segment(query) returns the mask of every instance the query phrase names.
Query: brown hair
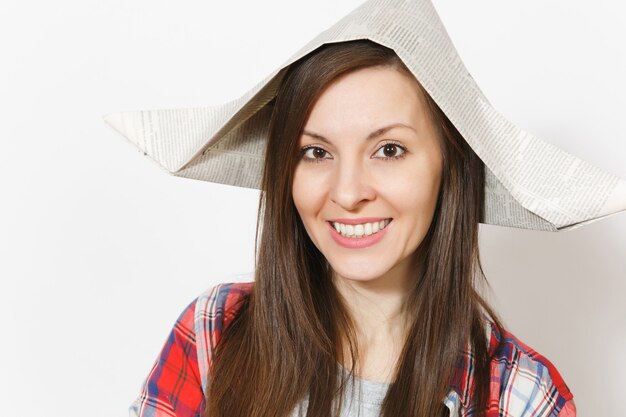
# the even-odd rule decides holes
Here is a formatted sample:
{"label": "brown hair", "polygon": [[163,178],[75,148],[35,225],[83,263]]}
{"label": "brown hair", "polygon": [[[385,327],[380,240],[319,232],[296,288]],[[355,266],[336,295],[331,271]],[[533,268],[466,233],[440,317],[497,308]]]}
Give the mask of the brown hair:
{"label": "brown hair", "polygon": [[[310,239],[297,212],[291,194],[293,173],[298,160],[298,141],[309,114],[325,87],[338,77],[361,68],[386,65],[413,76],[393,50],[368,40],[359,40],[324,45],[290,66],[283,79],[273,105],[260,195],[256,241],[258,249],[254,289],[241,305],[236,317],[222,334],[212,361],[207,392],[206,417],[285,417],[308,395],[308,417],[337,416],[342,399],[343,383],[337,363],[342,361],[341,336],[347,337],[353,372],[357,356],[354,327],[348,312],[332,282],[330,265]],[[499,329],[503,330],[500,319],[476,290],[477,278],[486,283],[480,264],[478,246],[478,226],[483,217],[484,193],[484,164],[422,87],[433,122],[439,130],[443,161],[442,183],[432,224],[419,249],[423,263],[408,302],[413,320],[398,363],[394,379],[382,405],[382,417],[447,415],[443,400],[448,393],[454,368],[469,339],[475,356],[473,398],[476,416],[484,416],[487,405],[490,360],[482,308],[489,314]]]}

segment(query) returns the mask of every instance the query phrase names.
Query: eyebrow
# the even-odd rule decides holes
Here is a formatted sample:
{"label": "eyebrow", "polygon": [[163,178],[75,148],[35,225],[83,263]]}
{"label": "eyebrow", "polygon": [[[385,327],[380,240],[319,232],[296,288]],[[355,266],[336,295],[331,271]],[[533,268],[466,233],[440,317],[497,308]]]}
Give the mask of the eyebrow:
{"label": "eyebrow", "polygon": [[[380,136],[384,134],[393,128],[402,127],[408,128],[415,131],[416,130],[412,127],[402,123],[393,123],[393,124],[377,129],[369,134],[365,139],[367,141],[371,140]],[[317,133],[305,130],[304,129],[303,134],[322,141],[326,143],[330,144],[330,141],[325,137]]]}

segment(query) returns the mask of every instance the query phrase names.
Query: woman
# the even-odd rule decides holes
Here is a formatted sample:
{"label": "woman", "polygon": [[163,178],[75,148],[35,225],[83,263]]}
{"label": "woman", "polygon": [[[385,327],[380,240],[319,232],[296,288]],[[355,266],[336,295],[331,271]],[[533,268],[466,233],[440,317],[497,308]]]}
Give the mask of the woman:
{"label": "woman", "polygon": [[485,176],[484,164],[393,51],[372,41],[361,40],[324,45],[289,68],[274,100],[264,164],[257,236],[258,255],[254,284],[223,284],[209,290],[183,311],[131,411],[140,416],[364,416],[575,416],[574,398],[552,363],[506,331],[497,315],[476,290],[482,279],[477,240],[478,224],[483,218]]}

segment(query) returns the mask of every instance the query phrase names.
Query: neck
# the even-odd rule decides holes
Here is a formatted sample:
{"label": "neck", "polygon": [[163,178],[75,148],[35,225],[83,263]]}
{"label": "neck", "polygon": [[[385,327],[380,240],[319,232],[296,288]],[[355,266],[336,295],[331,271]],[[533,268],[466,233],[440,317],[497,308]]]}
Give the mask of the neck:
{"label": "neck", "polygon": [[[337,290],[343,299],[353,322],[356,335],[359,354],[359,362],[366,361],[379,361],[378,357],[383,355],[387,356],[385,362],[374,366],[389,372],[400,353],[406,339],[410,323],[407,306],[408,296],[415,283],[417,272],[415,257],[409,256],[385,274],[377,278],[364,281],[349,279],[333,274],[333,281]],[[342,335],[342,348],[347,355],[345,335]],[[350,364],[349,354],[343,360]]]}
{"label": "neck", "polygon": [[355,324],[365,328],[379,328],[379,326],[387,327],[391,324],[395,325],[399,322],[404,322],[407,318],[406,311],[408,297],[415,283],[420,262],[416,252],[412,255],[408,256],[380,277],[374,279],[364,280],[346,279],[333,272],[333,281],[337,290],[343,298]]}

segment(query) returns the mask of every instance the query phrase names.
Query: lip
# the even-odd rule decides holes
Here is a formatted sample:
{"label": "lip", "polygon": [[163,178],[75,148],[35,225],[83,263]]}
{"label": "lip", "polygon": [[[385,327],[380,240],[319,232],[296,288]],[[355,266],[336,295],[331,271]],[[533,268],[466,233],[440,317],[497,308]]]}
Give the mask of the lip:
{"label": "lip", "polygon": [[[373,246],[382,240],[386,234],[393,221],[392,221],[382,230],[373,234],[359,238],[349,238],[343,236],[336,231],[331,222],[327,222],[331,236],[335,242],[341,246],[352,249],[358,249]],[[343,223],[343,221],[335,220],[335,221]],[[359,218],[360,223],[364,221]],[[380,220],[385,220],[381,218]],[[371,221],[376,221],[375,219]]]}
{"label": "lip", "polygon": [[379,222],[382,220],[387,220],[387,219],[391,220],[391,218],[385,218],[367,217],[363,217],[365,218],[348,219],[346,218],[327,220],[332,223],[337,222],[349,225],[353,225],[367,223]]}

